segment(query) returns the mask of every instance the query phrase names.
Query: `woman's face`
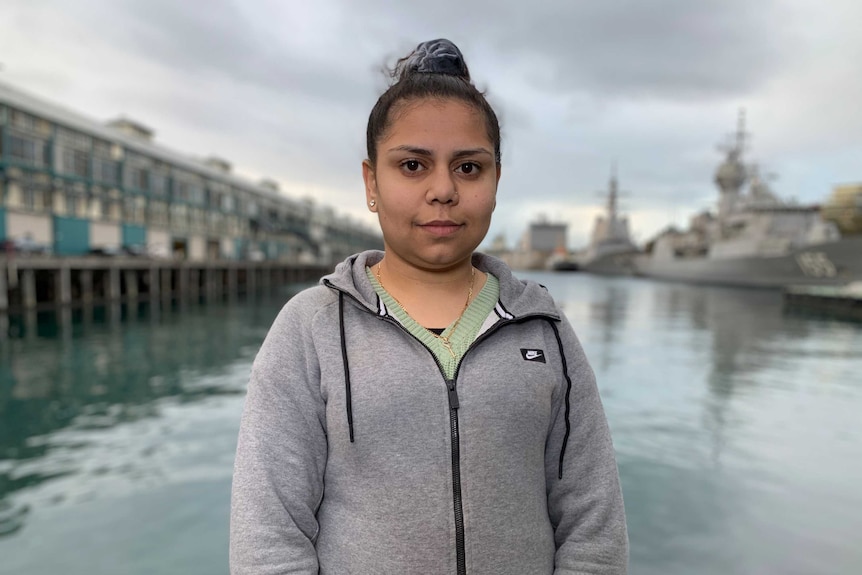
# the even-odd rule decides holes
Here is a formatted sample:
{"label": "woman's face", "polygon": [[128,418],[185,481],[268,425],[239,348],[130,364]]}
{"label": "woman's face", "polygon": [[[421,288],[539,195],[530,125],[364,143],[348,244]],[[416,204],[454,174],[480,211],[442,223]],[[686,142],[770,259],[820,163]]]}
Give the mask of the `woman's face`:
{"label": "woman's face", "polygon": [[488,137],[482,113],[460,100],[422,99],[393,108],[391,125],[377,146],[377,163],[373,167],[366,161],[363,165],[367,201],[376,203],[368,209],[378,214],[387,255],[419,269],[438,270],[453,267],[470,257],[488,232],[501,168],[495,162],[493,144]]}

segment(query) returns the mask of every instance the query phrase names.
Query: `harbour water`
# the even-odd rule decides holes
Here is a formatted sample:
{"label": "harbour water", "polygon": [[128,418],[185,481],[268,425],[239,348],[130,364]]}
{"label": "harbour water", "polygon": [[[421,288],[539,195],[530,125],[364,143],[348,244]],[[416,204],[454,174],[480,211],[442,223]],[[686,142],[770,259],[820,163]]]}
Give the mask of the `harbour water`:
{"label": "harbour water", "polygon": [[[800,315],[785,309],[778,292],[691,286],[631,279],[608,279],[575,274],[530,274],[552,291],[572,321],[596,372],[617,449],[629,524],[632,574],[842,574],[862,572],[862,419],[862,323]],[[0,341],[0,573],[14,575],[70,574],[226,574],[231,469],[245,384],[256,351],[287,293],[279,299],[184,308],[156,313],[142,305],[59,318],[47,313],[30,322],[12,321],[9,338]]]}

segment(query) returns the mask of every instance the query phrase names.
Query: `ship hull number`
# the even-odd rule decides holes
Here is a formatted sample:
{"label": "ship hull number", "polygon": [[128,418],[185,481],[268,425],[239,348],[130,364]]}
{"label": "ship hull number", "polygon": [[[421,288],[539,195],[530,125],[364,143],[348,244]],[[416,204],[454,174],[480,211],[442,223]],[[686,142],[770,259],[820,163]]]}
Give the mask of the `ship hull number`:
{"label": "ship hull number", "polygon": [[837,276],[837,268],[824,252],[814,251],[809,252],[803,252],[796,255],[796,260],[799,267],[805,276],[816,278],[833,278]]}

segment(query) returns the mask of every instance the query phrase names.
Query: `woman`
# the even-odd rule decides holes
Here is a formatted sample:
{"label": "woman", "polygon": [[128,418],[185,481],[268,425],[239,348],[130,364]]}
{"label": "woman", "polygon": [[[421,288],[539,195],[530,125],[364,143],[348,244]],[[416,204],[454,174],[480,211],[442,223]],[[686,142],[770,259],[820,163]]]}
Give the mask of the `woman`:
{"label": "woman", "polygon": [[625,574],[627,543],[624,514],[612,444],[593,375],[572,328],[541,285],[517,280],[501,261],[474,252],[488,231],[500,176],[500,131],[495,113],[473,85],[461,53],[450,41],[439,40],[422,44],[396,67],[397,81],[381,96],[370,115],[367,133],[368,158],[363,164],[367,206],[378,215],[386,249],[353,255],[316,286],[290,299],[276,320],[255,360],[239,437],[232,501],[231,566],[233,574],[317,573],[332,574]]}

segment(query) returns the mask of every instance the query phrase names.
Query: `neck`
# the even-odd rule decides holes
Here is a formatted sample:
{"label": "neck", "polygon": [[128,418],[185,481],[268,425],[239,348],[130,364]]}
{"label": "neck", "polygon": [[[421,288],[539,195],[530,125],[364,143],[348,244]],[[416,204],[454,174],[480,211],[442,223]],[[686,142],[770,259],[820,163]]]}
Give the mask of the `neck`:
{"label": "neck", "polygon": [[470,256],[457,262],[442,267],[431,267],[419,266],[404,260],[395,255],[390,255],[387,250],[380,264],[388,282],[406,289],[416,289],[420,288],[436,290],[444,290],[463,285],[469,278],[473,269]]}
{"label": "neck", "polygon": [[444,270],[422,270],[403,264],[394,258],[385,258],[373,267],[372,271],[389,294],[394,297],[419,324],[427,327],[438,328],[448,326],[461,315],[465,307],[465,301],[472,285],[472,298],[480,291],[485,282],[485,274],[474,269],[469,259]]}

